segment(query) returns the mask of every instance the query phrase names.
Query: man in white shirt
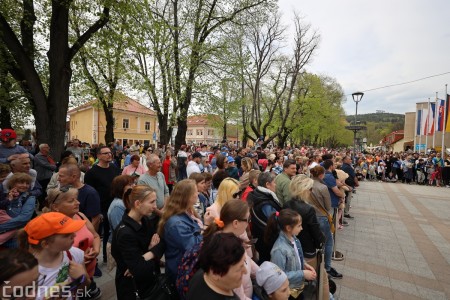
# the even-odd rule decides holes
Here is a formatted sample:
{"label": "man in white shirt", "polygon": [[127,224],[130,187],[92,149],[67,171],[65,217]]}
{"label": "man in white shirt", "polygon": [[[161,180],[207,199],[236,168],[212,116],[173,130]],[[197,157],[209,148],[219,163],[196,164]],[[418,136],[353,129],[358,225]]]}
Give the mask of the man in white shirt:
{"label": "man in white shirt", "polygon": [[197,173],[201,173],[201,171],[199,165],[199,164],[201,161],[202,156],[201,153],[197,152],[196,152],[192,154],[192,160],[188,162],[187,168],[186,170],[188,179],[190,175],[191,174],[197,172]]}

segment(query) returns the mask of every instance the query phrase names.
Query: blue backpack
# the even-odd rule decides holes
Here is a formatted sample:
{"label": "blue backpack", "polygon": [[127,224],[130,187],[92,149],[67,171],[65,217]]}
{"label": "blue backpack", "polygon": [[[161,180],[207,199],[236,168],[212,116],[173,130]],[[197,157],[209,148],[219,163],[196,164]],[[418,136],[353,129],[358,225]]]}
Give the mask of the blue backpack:
{"label": "blue backpack", "polygon": [[193,246],[191,249],[186,251],[182,258],[181,263],[178,267],[176,282],[176,288],[180,296],[180,300],[185,300],[187,293],[189,289],[189,281],[195,274],[199,268],[198,268],[197,264],[199,256],[199,253],[203,245],[203,241]]}

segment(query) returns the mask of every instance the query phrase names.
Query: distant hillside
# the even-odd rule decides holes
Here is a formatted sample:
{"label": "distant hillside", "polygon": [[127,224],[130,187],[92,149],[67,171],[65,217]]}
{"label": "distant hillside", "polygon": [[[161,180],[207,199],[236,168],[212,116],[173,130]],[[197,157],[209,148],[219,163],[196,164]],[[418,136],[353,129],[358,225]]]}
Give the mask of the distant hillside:
{"label": "distant hillside", "polygon": [[[378,113],[362,114],[357,116],[357,121],[366,126],[367,130],[359,133],[360,137],[366,137],[368,141],[368,145],[372,144],[377,145],[382,138],[393,131],[400,130],[404,129],[404,114],[398,114],[382,112],[376,112]],[[347,115],[346,118],[347,122],[352,123],[354,122],[354,115]]]}
{"label": "distant hillside", "polygon": [[[403,129],[404,125],[404,117],[406,117],[402,114],[387,113],[383,112],[384,113],[377,112],[379,113],[359,114],[357,117],[357,121],[365,122],[386,123],[390,123],[397,124],[401,125],[401,129]],[[351,123],[354,122],[354,115],[347,115],[346,118],[347,122]]]}

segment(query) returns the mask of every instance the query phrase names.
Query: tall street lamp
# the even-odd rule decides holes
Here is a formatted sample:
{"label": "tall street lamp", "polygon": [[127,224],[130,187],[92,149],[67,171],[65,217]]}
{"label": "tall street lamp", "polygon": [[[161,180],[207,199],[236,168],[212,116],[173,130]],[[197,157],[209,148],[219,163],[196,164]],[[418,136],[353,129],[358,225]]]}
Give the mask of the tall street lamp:
{"label": "tall street lamp", "polygon": [[358,131],[364,130],[367,128],[364,126],[358,125],[357,118],[358,103],[360,102],[364,94],[365,93],[360,92],[356,92],[351,95],[353,99],[356,104],[356,108],[355,117],[354,123],[349,126],[344,127],[353,132],[354,136],[353,141],[354,139],[353,148],[353,153],[352,160],[355,165],[356,163],[356,136]]}
{"label": "tall street lamp", "polygon": [[364,94],[363,92],[356,92],[352,94],[353,101],[355,102],[356,106],[355,116],[354,127],[352,131],[354,132],[354,137],[353,156],[353,163],[356,164],[356,135],[358,131],[364,129],[359,127],[363,127],[361,126],[357,126],[357,121],[358,103],[361,101]]}

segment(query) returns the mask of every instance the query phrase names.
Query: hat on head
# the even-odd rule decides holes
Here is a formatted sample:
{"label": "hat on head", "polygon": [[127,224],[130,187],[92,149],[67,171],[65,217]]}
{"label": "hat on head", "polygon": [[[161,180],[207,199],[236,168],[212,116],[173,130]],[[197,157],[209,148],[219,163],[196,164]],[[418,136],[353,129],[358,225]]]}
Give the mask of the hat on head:
{"label": "hat on head", "polygon": [[227,159],[228,159],[228,163],[230,163],[235,162],[235,160],[232,156],[228,156]]}
{"label": "hat on head", "polygon": [[28,241],[30,244],[37,245],[41,240],[53,235],[58,234],[67,234],[76,232],[84,226],[86,222],[85,220],[75,220],[61,213],[57,212],[49,212],[41,215],[32,220],[26,225],[24,229],[28,236]]}
{"label": "hat on head", "polygon": [[266,261],[261,264],[260,269],[256,273],[256,280],[259,286],[263,287],[266,292],[269,295],[273,293],[281,287],[287,279],[287,276],[278,266],[271,262]]}
{"label": "hat on head", "polygon": [[0,139],[4,142],[8,142],[13,139],[15,139],[17,138],[17,134],[16,133],[13,129],[4,129],[0,131]]}
{"label": "hat on head", "polygon": [[201,153],[197,152],[194,152],[192,155],[193,160],[195,158],[201,158],[202,157]]}

